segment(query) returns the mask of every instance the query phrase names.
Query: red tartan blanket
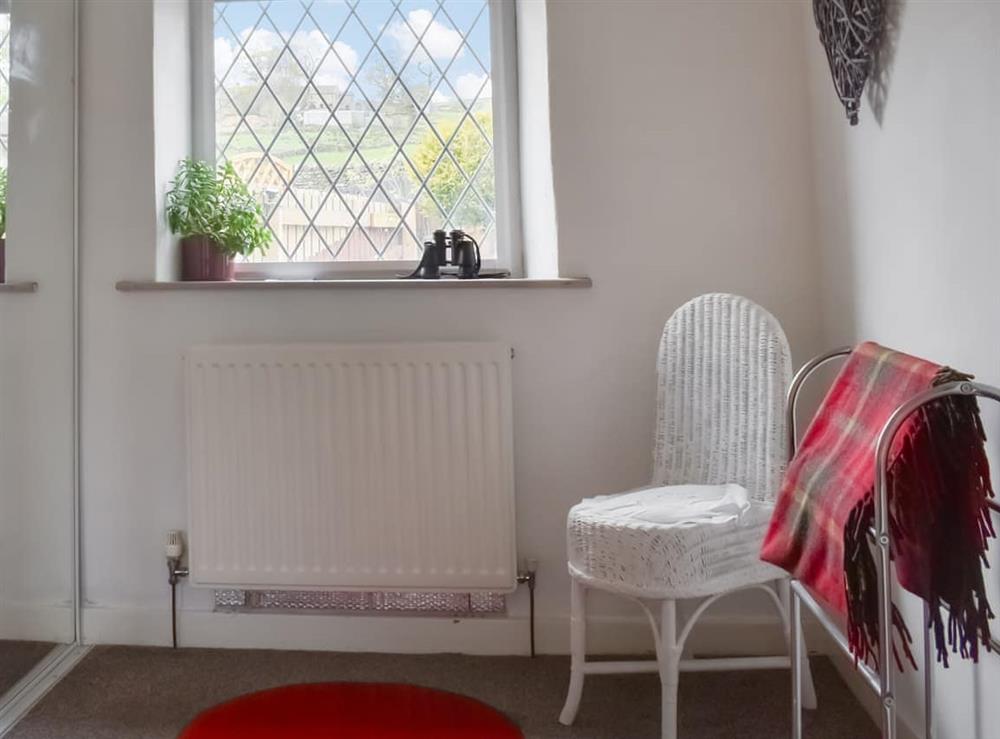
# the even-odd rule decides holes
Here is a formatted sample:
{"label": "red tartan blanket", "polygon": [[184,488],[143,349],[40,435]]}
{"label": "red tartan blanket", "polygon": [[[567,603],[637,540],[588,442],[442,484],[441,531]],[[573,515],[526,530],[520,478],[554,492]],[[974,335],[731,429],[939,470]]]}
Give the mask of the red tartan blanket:
{"label": "red tartan blanket", "polygon": [[[880,431],[897,406],[939,383],[969,378],[944,367],[867,342],[853,350],[819,409],[785,475],[760,557],[788,571],[848,619],[848,638],[855,657],[878,663],[878,608],[875,554],[867,539],[874,515],[875,442]],[[989,650],[989,621],[993,616],[986,598],[982,570],[988,538],[995,536],[986,503],[993,496],[984,444],[985,438],[975,397],[955,395],[929,403],[908,418],[895,438],[889,457],[889,519],[893,556],[900,585],[929,602],[939,659],[947,666],[948,648],[976,660],[980,642]],[[896,608],[892,616],[900,644],[911,662],[909,634]],[[943,605],[949,609],[947,636],[941,610]]]}

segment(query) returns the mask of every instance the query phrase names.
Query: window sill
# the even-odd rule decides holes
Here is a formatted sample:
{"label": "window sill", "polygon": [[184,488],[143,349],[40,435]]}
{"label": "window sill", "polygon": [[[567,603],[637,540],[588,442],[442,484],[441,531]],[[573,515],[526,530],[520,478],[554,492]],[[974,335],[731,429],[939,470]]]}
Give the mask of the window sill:
{"label": "window sill", "polygon": [[10,282],[0,283],[0,293],[30,293],[37,292],[39,283],[31,281],[17,281],[15,282]]}
{"label": "window sill", "polygon": [[224,291],[273,290],[345,290],[386,289],[423,290],[542,288],[588,288],[592,286],[590,277],[560,277],[556,278],[510,278],[471,280],[443,279],[435,280],[383,278],[367,279],[268,280],[241,280],[212,282],[174,281],[147,281],[123,280],[116,283],[116,289],[121,292],[182,291]]}

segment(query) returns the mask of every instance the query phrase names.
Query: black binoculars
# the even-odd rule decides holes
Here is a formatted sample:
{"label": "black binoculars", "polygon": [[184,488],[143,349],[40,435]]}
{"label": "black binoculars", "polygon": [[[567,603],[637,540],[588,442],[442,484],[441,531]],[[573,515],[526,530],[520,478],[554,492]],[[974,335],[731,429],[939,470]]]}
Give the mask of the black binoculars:
{"label": "black binoculars", "polygon": [[442,274],[441,268],[450,265],[457,268],[454,273],[459,279],[469,279],[478,277],[481,269],[481,256],[479,246],[476,240],[461,230],[453,230],[449,232],[437,229],[433,234],[433,241],[425,241],[423,254],[419,267],[408,277],[424,279],[439,279]]}

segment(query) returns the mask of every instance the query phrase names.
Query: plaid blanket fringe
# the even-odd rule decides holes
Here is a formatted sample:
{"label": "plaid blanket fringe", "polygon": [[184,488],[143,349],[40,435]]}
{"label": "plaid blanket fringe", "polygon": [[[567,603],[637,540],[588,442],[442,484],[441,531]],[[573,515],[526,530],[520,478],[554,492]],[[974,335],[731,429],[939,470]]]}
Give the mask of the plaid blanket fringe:
{"label": "plaid blanket fringe", "polygon": [[[760,557],[787,570],[848,619],[847,637],[854,658],[878,665],[879,648],[879,607],[876,553],[869,536],[874,519],[874,452],[877,436],[896,407],[933,386],[971,378],[964,374],[868,342],[857,346],[842,369],[805,434],[800,449],[787,469]],[[980,646],[990,649],[990,619],[994,618],[986,596],[983,574],[989,538],[995,537],[986,502],[993,494],[985,445],[985,435],[976,398],[953,394],[924,405],[903,422],[890,450],[888,473],[889,523],[893,559],[899,584],[927,602],[939,661],[947,665],[950,652],[978,661]],[[898,609],[893,605],[894,659],[902,670],[904,660],[914,666],[911,635]]]}
{"label": "plaid blanket fringe", "polygon": [[[919,408],[900,434],[899,450],[889,464],[889,521],[894,555],[902,584],[927,602],[938,660],[948,667],[949,651],[978,662],[980,644],[990,651],[990,621],[994,616],[987,599],[983,575],[989,538],[997,536],[985,501],[994,496],[984,444],[986,438],[976,398],[955,395],[936,400]],[[879,626],[876,550],[869,543],[869,533],[874,521],[874,487],[852,511],[844,531],[844,568],[848,615],[848,640],[855,658],[878,664]],[[910,647],[912,638],[897,607],[893,605],[892,618],[896,638],[892,650],[898,669],[903,668],[901,653],[915,669],[916,665]],[[972,379],[968,376],[943,366],[934,378],[934,385]]]}

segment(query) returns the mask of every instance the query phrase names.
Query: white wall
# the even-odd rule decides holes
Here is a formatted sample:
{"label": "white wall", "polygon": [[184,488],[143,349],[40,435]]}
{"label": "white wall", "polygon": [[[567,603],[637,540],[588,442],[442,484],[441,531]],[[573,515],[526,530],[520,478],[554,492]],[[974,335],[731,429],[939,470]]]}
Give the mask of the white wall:
{"label": "white wall", "polygon": [[517,26],[517,67],[524,72],[519,77],[519,164],[521,184],[521,217],[524,240],[523,266],[525,275],[531,277],[553,277],[559,275],[557,218],[552,167],[548,55],[548,28],[546,3],[535,0],[517,0],[516,8]]}
{"label": "white wall", "polygon": [[[87,638],[108,641],[166,641],[168,597],[162,554],[163,531],[186,526],[181,391],[181,353],[187,345],[210,342],[437,340],[498,339],[515,345],[515,450],[519,551],[541,560],[538,604],[543,650],[565,650],[568,591],[563,532],[566,509],[583,496],[624,489],[646,481],[651,468],[655,352],[663,320],[683,301],[709,289],[742,292],[775,312],[785,325],[799,359],[818,349],[817,257],[813,246],[801,5],[783,2],[736,3],[554,2],[548,8],[554,187],[559,215],[560,260],[563,273],[591,275],[595,285],[590,290],[334,291],[231,293],[119,293],[113,284],[121,278],[151,278],[154,246],[151,1],[91,0],[83,4],[81,115],[82,174],[84,578]],[[348,618],[296,622],[296,628],[273,628],[273,621],[206,615],[208,593],[184,589],[182,635],[190,643],[284,644],[311,628],[327,647],[428,648],[445,644],[419,625],[378,619],[366,633]],[[502,641],[483,624],[470,627],[459,649],[523,649],[523,622]],[[526,615],[525,593],[516,595],[513,608],[517,617]],[[600,602],[606,615],[623,612]]]}
{"label": "white wall", "polygon": [[[872,339],[976,373],[981,381],[1000,385],[1000,346],[993,335],[1000,319],[997,279],[1000,268],[1000,149],[997,145],[1000,112],[1000,4],[969,2],[907,2],[894,10],[890,67],[865,102],[859,126],[850,128],[842,116],[811,18],[806,19],[813,109],[819,234],[822,247],[826,335],[830,345]],[[997,737],[1000,708],[995,699],[1000,659],[988,654],[977,674],[966,664],[938,674],[937,704],[939,724],[937,738]],[[912,725],[920,725],[919,674],[904,679],[902,703]],[[920,608],[906,597],[906,618],[915,635],[920,633]],[[991,451],[998,450],[1000,427],[993,425]],[[872,114],[872,101],[882,101],[880,120]],[[996,587],[991,603],[1000,608],[1000,589]],[[996,565],[989,577],[1000,586]]]}
{"label": "white wall", "polygon": [[[153,134],[155,139],[154,170],[155,210],[162,213],[170,181],[175,175],[178,160],[192,154],[192,78],[191,74],[192,44],[190,18],[190,2],[155,2],[152,27],[156,30],[153,38],[154,122]],[[179,244],[173,237],[165,220],[159,217],[156,221],[156,253],[148,255],[156,261],[155,273],[158,279],[178,279],[180,274]]]}

